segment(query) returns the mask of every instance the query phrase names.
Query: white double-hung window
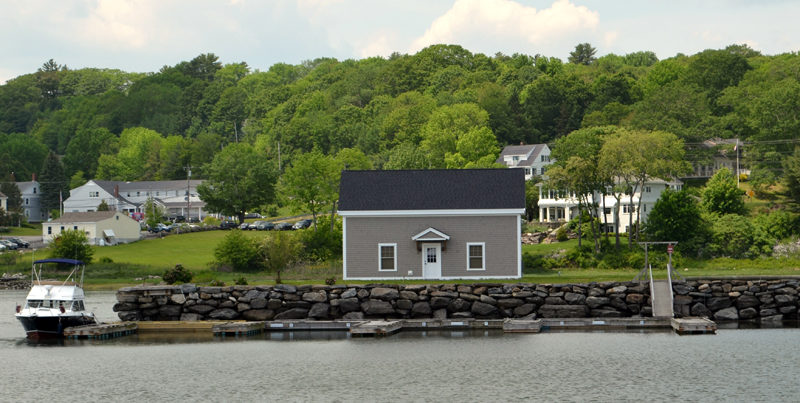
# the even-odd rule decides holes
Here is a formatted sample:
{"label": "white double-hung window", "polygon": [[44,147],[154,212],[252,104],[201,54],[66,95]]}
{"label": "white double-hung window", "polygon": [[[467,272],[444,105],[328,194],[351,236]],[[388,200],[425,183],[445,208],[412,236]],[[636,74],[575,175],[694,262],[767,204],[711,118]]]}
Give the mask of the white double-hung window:
{"label": "white double-hung window", "polygon": [[485,270],[485,242],[472,242],[467,244],[467,270]]}
{"label": "white double-hung window", "polygon": [[396,252],[397,244],[395,243],[379,243],[379,271],[397,271],[397,256]]}

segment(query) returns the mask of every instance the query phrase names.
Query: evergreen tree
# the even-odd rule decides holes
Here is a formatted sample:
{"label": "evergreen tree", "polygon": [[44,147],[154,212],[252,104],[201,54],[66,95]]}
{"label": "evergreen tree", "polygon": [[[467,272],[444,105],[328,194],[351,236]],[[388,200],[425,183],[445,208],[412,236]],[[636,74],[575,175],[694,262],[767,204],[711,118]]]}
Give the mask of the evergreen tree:
{"label": "evergreen tree", "polygon": [[4,181],[0,182],[0,192],[7,196],[7,208],[5,221],[7,225],[20,225],[23,211],[22,204],[21,192],[16,183],[13,173],[7,176]]}
{"label": "evergreen tree", "polygon": [[57,155],[51,151],[45,160],[39,179],[40,183],[41,199],[41,207],[46,211],[60,209],[60,200],[65,199],[69,197],[69,181],[66,175],[64,168]]}

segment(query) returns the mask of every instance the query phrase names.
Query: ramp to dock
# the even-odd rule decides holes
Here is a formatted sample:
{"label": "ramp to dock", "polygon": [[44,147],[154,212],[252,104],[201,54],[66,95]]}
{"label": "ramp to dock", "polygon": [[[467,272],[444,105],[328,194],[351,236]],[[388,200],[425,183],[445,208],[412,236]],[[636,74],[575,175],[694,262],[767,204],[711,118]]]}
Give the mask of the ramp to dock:
{"label": "ramp to dock", "polygon": [[652,316],[657,318],[662,317],[667,317],[671,318],[674,316],[673,307],[672,288],[670,280],[652,280],[651,285],[651,300],[653,313]]}

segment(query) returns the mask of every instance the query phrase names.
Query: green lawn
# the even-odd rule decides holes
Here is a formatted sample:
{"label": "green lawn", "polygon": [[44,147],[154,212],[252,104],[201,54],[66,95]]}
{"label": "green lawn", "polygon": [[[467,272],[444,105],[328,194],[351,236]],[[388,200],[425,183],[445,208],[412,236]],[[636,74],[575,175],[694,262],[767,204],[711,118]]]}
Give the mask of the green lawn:
{"label": "green lawn", "polygon": [[[177,264],[181,264],[188,269],[195,270],[207,269],[209,265],[214,259],[214,248],[230,231],[206,231],[174,235],[169,235],[162,238],[149,239],[127,244],[113,246],[95,247],[94,261],[99,261],[105,257],[112,259],[116,263],[128,263],[136,265],[151,266],[161,268],[173,267]],[[267,233],[256,231],[242,231],[245,235],[252,238],[263,239]]]}
{"label": "green lawn", "polygon": [[[139,284],[157,284],[160,280],[148,276],[160,276],[167,269],[179,264],[191,270],[195,275],[193,282],[203,285],[215,280],[231,285],[244,276],[249,284],[274,284],[274,273],[229,273],[212,271],[209,266],[214,259],[213,252],[217,245],[230,231],[207,231],[155,238],[128,244],[95,248],[94,263],[86,269],[86,287],[94,289],[110,289]],[[684,259],[676,269],[682,276],[691,277],[790,275],[800,275],[800,258],[721,259],[699,260]],[[577,283],[609,281],[628,281],[633,279],[640,269],[559,268],[548,270],[540,268],[529,268],[520,281],[534,283]],[[283,282],[294,284],[323,284],[326,279],[333,277],[341,284],[342,264],[340,260],[289,269],[281,275]],[[522,246],[523,253],[546,256],[563,250],[568,251],[577,247],[577,239],[559,243]],[[0,271],[23,272],[30,271],[31,253],[19,256],[16,264]],[[407,280],[403,281],[387,281],[387,283],[416,284],[438,283],[442,281]],[[245,231],[246,236],[259,239],[267,236],[267,232]],[[655,278],[666,278],[666,270],[662,267],[654,268]],[[347,281],[352,284],[371,283],[375,281]],[[113,264],[100,262],[104,258],[112,259]],[[44,253],[40,250],[34,258],[44,257]],[[453,283],[469,283],[474,281],[462,280]]]}
{"label": "green lawn", "polygon": [[42,226],[39,222],[35,224],[25,224],[28,226],[18,227],[11,226],[3,228],[8,228],[9,232],[4,232],[0,233],[0,236],[31,236],[42,235]]}

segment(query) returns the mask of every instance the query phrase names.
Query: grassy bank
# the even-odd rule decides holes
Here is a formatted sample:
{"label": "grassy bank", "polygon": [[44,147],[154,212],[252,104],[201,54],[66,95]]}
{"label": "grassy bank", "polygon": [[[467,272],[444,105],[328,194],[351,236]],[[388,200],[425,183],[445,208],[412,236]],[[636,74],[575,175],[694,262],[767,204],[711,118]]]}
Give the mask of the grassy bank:
{"label": "grassy bank", "polygon": [[[244,277],[249,284],[274,284],[275,273],[258,272],[254,273],[220,272],[210,269],[214,248],[229,233],[226,231],[209,231],[167,236],[128,244],[95,248],[94,263],[87,268],[85,282],[88,289],[114,289],[124,286],[158,283],[165,270],[180,264],[194,273],[193,283],[204,284],[216,281],[231,285]],[[730,259],[726,258],[696,260],[683,258],[675,268],[681,275],[689,277],[750,276],[777,276],[800,275],[800,258],[788,258]],[[568,283],[600,281],[625,281],[633,279],[639,271],[639,267],[615,269],[555,267],[549,269],[534,266],[526,268],[521,282],[542,283]],[[341,285],[342,264],[340,260],[291,268],[280,274],[283,282],[293,284],[322,284],[332,276]],[[567,254],[577,248],[577,239],[559,243],[522,246],[523,254],[543,257]],[[0,265],[0,272],[29,272],[33,256],[29,253],[19,255],[14,264]],[[441,283],[441,281],[408,280],[387,282],[410,284]],[[245,231],[246,236],[258,239],[265,237],[267,232]],[[654,266],[655,278],[666,278],[665,268]],[[347,281],[352,284],[371,283],[376,281]],[[39,251],[34,258],[45,258],[45,252]],[[453,283],[469,283],[474,281],[464,280]],[[54,278],[60,278],[58,273],[52,273]]]}

